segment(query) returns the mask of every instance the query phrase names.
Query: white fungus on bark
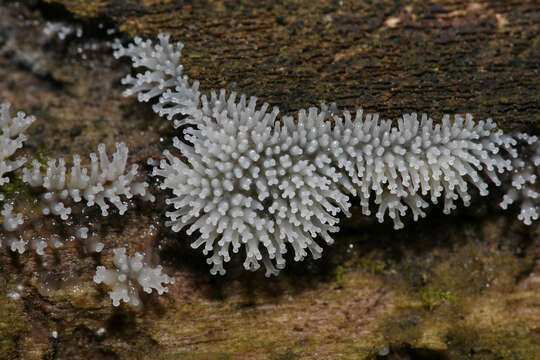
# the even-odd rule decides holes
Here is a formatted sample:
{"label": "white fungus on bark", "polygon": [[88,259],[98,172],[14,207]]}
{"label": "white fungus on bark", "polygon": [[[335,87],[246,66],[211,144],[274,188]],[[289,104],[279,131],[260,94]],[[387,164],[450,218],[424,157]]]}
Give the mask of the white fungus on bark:
{"label": "white fungus on bark", "polygon": [[57,249],[63,247],[64,245],[59,235],[54,234],[47,237],[41,236],[32,236],[30,243],[31,248],[39,255],[42,256],[45,254],[45,248]]}
{"label": "white fungus on bark", "polygon": [[[110,204],[114,204],[121,216],[127,209],[128,205],[125,200],[137,195],[145,200],[154,201],[154,196],[147,191],[148,183],[135,181],[138,165],[133,165],[127,170],[128,149],[124,143],[116,143],[116,149],[111,160],[106,152],[104,143],[98,146],[98,154],[90,154],[90,168],[82,167],[80,155],[73,155],[73,165],[68,171],[64,158],[48,160],[45,175],[41,171],[42,165],[34,159],[31,169],[23,168],[23,181],[33,187],[44,190],[38,203],[45,215],[51,214],[59,216],[63,221],[70,217],[73,204],[84,200],[87,206],[98,205],[103,216],[108,215]],[[0,139],[0,153],[2,157],[0,161],[0,186],[10,181],[4,175],[21,167],[25,162],[26,158],[9,159],[23,144],[26,137],[22,133],[36,119],[21,112],[11,118],[9,111],[10,103],[2,103],[0,107],[0,125],[2,132]],[[30,231],[22,233],[23,215],[13,213],[13,205],[5,203],[2,208],[1,215],[3,231],[0,235],[0,245],[5,244],[14,252],[24,253],[29,245],[39,255],[43,255],[46,247],[56,249],[63,246],[62,240],[56,235],[45,237],[32,235]],[[91,252],[100,252],[105,245],[88,234],[89,229],[85,226],[76,226],[72,224],[72,238],[80,238],[84,240],[86,249]],[[0,194],[0,201],[4,196]]]}
{"label": "white fungus on bark", "polygon": [[16,231],[19,226],[23,224],[23,215],[19,213],[17,214],[13,213],[13,206],[10,204],[4,204],[1,213],[3,217],[3,223],[2,221],[3,229],[7,232],[12,232]]}
{"label": "white fungus on bark", "polygon": [[0,186],[1,186],[9,182],[9,178],[4,175],[21,167],[26,162],[26,158],[22,157],[15,159],[10,159],[11,156],[19,149],[23,146],[23,142],[28,138],[23,133],[35,120],[35,116],[27,116],[22,112],[18,112],[14,118],[10,114],[10,103],[6,102],[0,104],[0,128],[1,132],[0,137]]}
{"label": "white fungus on bark", "polygon": [[506,192],[500,205],[503,209],[507,209],[510,204],[518,203],[520,208],[518,219],[527,225],[531,225],[534,220],[538,220],[540,213],[540,194],[536,184],[540,176],[540,143],[537,136],[533,136],[523,133],[518,133],[515,137],[517,140],[520,148],[519,157],[516,156],[512,161],[513,170],[510,174],[509,179],[504,185]]}
{"label": "white fungus on bark", "polygon": [[[254,270],[264,263],[267,275],[276,274],[285,264],[284,255],[288,247],[293,248],[295,260],[302,260],[310,250],[313,257],[319,257],[322,249],[316,242],[321,237],[329,244],[333,241],[329,234],[338,230],[338,212],[348,213],[352,198],[358,197],[364,214],[370,215],[375,206],[375,215],[381,223],[387,216],[393,220],[395,230],[403,227],[402,217],[410,211],[414,220],[425,216],[424,208],[442,201],[444,214],[456,209],[456,199],[468,206],[475,188],[483,196],[488,195],[488,182],[500,186],[505,177],[519,162],[515,139],[499,130],[493,120],[474,122],[471,115],[445,115],[438,124],[426,115],[405,114],[396,122],[380,120],[377,114],[365,114],[359,109],[352,115],[346,111],[341,114],[323,107],[300,111],[296,120],[287,115],[278,120],[278,108],[268,111],[268,104],[256,105],[256,99],[225,92],[211,92],[209,97],[200,94],[197,81],[192,83],[182,72],[180,53],[183,43],[171,44],[169,35],[160,34],[158,44],[135,37],[135,43],[124,47],[117,42],[115,57],[130,56],[134,67],[146,67],[146,73],[126,77],[123,82],[131,86],[124,95],[138,94],[139,101],[157,98],[153,108],[160,115],[177,121],[175,125],[191,124],[196,126],[185,130],[187,144],[175,138],[173,145],[183,154],[180,158],[168,151],[153,173],[163,178],[162,188],[171,190],[174,196],[166,201],[175,209],[166,213],[173,232],[186,228],[188,234],[198,231],[201,235],[193,242],[192,247],[202,247],[214,274],[225,272],[223,264],[231,259],[231,252],[245,251],[244,268]],[[519,197],[524,199],[519,219],[528,223],[537,216],[530,201],[537,198],[533,191],[521,192],[519,196],[509,191],[503,203],[507,205]],[[521,177],[535,163],[526,160],[527,170],[518,171]]]}
{"label": "white fungus on bark", "polygon": [[174,121],[174,126],[178,127],[187,124],[196,124],[200,119],[200,93],[198,89],[199,85],[198,81],[190,83],[189,77],[183,74],[183,67],[180,62],[181,52],[184,45],[180,42],[171,45],[169,35],[159,33],[157,42],[153,44],[151,40],[144,40],[139,37],[135,37],[134,42],[125,47],[118,42],[113,44],[115,58],[130,57],[134,68],[146,68],[145,73],[139,73],[134,77],[128,75],[122,79],[122,84],[131,86],[124,91],[124,96],[137,95],[139,101],[146,102],[153,98],[157,97],[158,101],[153,107],[154,111],[160,115]]}
{"label": "white fungus on bark", "polygon": [[144,182],[135,182],[134,180],[137,175],[138,165],[134,164],[128,171],[127,167],[128,149],[124,143],[117,143],[111,161],[108,156],[104,144],[98,145],[98,154],[90,153],[90,169],[81,166],[81,159],[79,155],[73,155],[73,165],[68,172],[63,158],[48,161],[45,176],[41,172],[41,164],[37,161],[32,161],[33,169],[23,169],[23,181],[34,187],[42,187],[45,191],[42,197],[42,210],[45,215],[51,214],[59,216],[63,220],[67,220],[72,210],[69,204],[85,201],[87,206],[98,205],[103,216],[107,216],[109,212],[109,203],[116,207],[120,215],[124,214],[128,207],[124,199],[129,199],[136,195],[146,200],[154,201],[154,197],[147,190],[148,184]]}
{"label": "white fungus on bark", "polygon": [[[133,165],[127,170],[128,149],[124,143],[117,143],[111,160],[106,152],[104,143],[98,146],[98,154],[90,154],[90,168],[82,167],[79,155],[73,155],[73,166],[68,170],[63,158],[48,161],[44,175],[41,171],[41,163],[33,160],[32,169],[23,169],[23,181],[33,187],[45,190],[39,203],[44,215],[53,214],[58,216],[63,220],[68,220],[72,210],[70,205],[83,201],[89,206],[98,205],[103,216],[107,215],[111,203],[116,207],[121,216],[129,207],[125,201],[135,195],[153,202],[155,197],[147,191],[148,183],[135,181],[138,165]],[[142,287],[144,291],[149,293],[155,290],[159,295],[167,291],[163,284],[174,283],[173,279],[161,273],[161,265],[153,269],[142,262],[143,255],[137,253],[133,258],[126,257],[124,249],[114,249],[114,262],[118,270],[108,270],[99,265],[94,279],[97,283],[104,282],[112,287],[111,297],[116,307],[120,299],[138,307],[140,302],[136,285]],[[4,203],[0,212],[3,227],[0,233],[0,246],[5,245],[13,252],[24,253],[29,245],[41,257],[46,247],[59,248],[65,245],[57,234],[43,236],[22,228],[24,221],[22,213],[15,213],[13,203]],[[21,167],[25,162],[26,158],[9,159],[21,147],[26,138],[22,133],[35,119],[20,112],[13,118],[9,112],[10,103],[2,103],[0,107],[0,126],[2,133],[0,137],[0,186],[9,182],[9,178],[4,175]],[[100,252],[105,245],[94,238],[87,227],[68,223],[72,227],[67,231],[73,234],[69,239],[84,238],[86,250]],[[1,194],[0,200],[5,200]]]}
{"label": "white fungus on bark", "polygon": [[179,231],[186,226],[188,235],[198,230],[201,235],[191,246],[202,246],[214,273],[225,273],[223,264],[231,259],[230,249],[235,253],[245,247],[245,269],[257,270],[263,262],[268,276],[285,266],[284,254],[289,246],[294,250],[294,260],[302,260],[310,252],[314,258],[320,257],[322,249],[317,243],[318,237],[330,244],[333,240],[330,234],[338,230],[338,212],[349,215],[350,197],[359,197],[363,213],[369,216],[374,205],[377,209],[376,216],[381,223],[386,215],[393,220],[395,230],[404,227],[401,218],[410,210],[414,219],[425,216],[423,209],[431,203],[445,202],[443,212],[448,213],[456,208],[454,201],[460,199],[467,207],[471,198],[471,187],[478,189],[480,195],[488,195],[488,180],[500,186],[498,175],[511,169],[511,159],[516,156],[515,139],[495,130],[495,124],[490,120],[474,123],[471,116],[443,117],[441,124],[436,124],[424,114],[419,120],[416,114],[405,114],[394,127],[391,121],[358,110],[354,118],[346,111],[341,118],[326,109],[311,108],[307,111],[301,110],[296,121],[291,117],[277,118],[278,111],[267,112],[268,105],[264,104],[257,110],[255,97],[247,103],[244,95],[238,100],[233,92],[227,99],[223,90],[219,95],[213,94],[209,102],[203,95],[202,103],[210,106],[198,127],[186,130],[186,139],[194,145],[190,146],[175,138],[174,145],[184,156],[179,158],[166,151],[165,158],[154,171],[154,175],[163,176],[162,188],[171,190],[175,197],[167,200],[175,209],[166,213],[173,231]]}
{"label": "white fungus on bark", "polygon": [[[10,103],[6,102],[0,104],[0,187],[10,182],[7,174],[21,167],[26,161],[26,157],[11,158],[18,149],[22,148],[23,144],[27,137],[23,132],[35,121],[35,117],[26,115],[22,112],[18,112],[13,118],[10,113]],[[24,222],[22,214],[13,212],[14,208],[12,204],[4,203],[1,211],[3,232],[0,238],[0,246],[5,243],[12,251],[22,253],[24,252],[26,241],[19,237],[16,231]],[[4,199],[4,195],[0,193],[0,201]]]}
{"label": "white fungus on bark", "polygon": [[7,204],[4,204],[0,213],[2,216],[2,226],[4,231],[0,235],[0,246],[5,245],[9,247],[12,252],[17,252],[20,254],[24,253],[27,242],[16,232],[19,228],[24,222],[23,215],[20,213],[13,213],[13,205],[5,203]]}
{"label": "white fungus on bark", "polygon": [[161,266],[151,267],[143,262],[144,255],[139,253],[135,253],[134,257],[129,257],[126,253],[126,248],[117,248],[113,250],[113,262],[116,269],[108,269],[103,266],[98,266],[93,280],[98,284],[103,283],[112,289],[109,293],[113,306],[119,306],[121,301],[138,308],[141,304],[138,288],[142,288],[145,293],[151,293],[154,289],[160,296],[169,290],[163,285],[174,284],[174,279],[163,273]]}
{"label": "white fungus on bark", "polygon": [[154,174],[163,177],[162,189],[171,189],[175,197],[166,201],[176,209],[166,213],[170,220],[166,223],[176,232],[189,225],[187,233],[200,232],[200,237],[191,245],[195,248],[202,246],[205,254],[211,254],[207,262],[212,265],[211,273],[225,274],[223,263],[230,260],[230,250],[236,253],[243,247],[245,251],[244,267],[249,270],[257,270],[262,260],[266,268],[266,275],[277,274],[277,270],[285,266],[283,255],[287,250],[287,243],[293,248],[295,261],[303,260],[310,253],[315,258],[320,257],[322,249],[316,242],[316,237],[322,237],[328,244],[333,242],[330,233],[337,231],[337,214],[341,211],[348,213],[348,197],[340,191],[338,181],[340,177],[332,166],[326,166],[329,160],[327,155],[302,148],[294,128],[280,125],[276,120],[278,109],[267,112],[268,104],[263,104],[258,110],[254,96],[247,102],[244,95],[237,101],[234,92],[227,99],[223,90],[219,96],[213,94],[210,103],[203,97],[203,104],[210,104],[207,113],[213,113],[213,117],[204,117],[205,124],[197,130],[191,128],[187,139],[193,141],[193,148],[174,138],[174,144],[187,159],[187,163],[166,151],[167,160],[163,160],[154,170]]}

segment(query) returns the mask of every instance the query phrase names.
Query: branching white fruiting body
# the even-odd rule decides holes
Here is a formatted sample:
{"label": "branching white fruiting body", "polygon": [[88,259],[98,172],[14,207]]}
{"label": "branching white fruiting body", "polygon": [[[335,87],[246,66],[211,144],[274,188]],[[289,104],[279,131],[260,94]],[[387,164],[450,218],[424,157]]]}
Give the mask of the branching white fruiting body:
{"label": "branching white fruiting body", "polygon": [[[175,125],[192,124],[197,126],[186,130],[186,139],[194,145],[190,146],[175,138],[174,145],[184,156],[179,158],[166,151],[164,159],[154,171],[154,175],[163,177],[162,189],[171,189],[175,197],[168,200],[175,210],[167,213],[168,223],[175,232],[188,226],[187,233],[199,230],[200,236],[191,246],[202,246],[214,273],[224,273],[223,263],[229,261],[231,247],[234,253],[245,247],[245,269],[256,270],[263,261],[270,276],[285,266],[283,255],[289,246],[293,248],[295,261],[303,259],[309,249],[314,257],[319,257],[322,250],[315,240],[321,236],[328,244],[333,241],[329,233],[337,231],[337,214],[341,211],[348,215],[349,197],[359,197],[363,213],[369,216],[373,203],[378,207],[376,216],[381,223],[386,214],[393,220],[395,230],[404,227],[401,218],[410,208],[414,221],[425,215],[424,208],[443,200],[445,214],[456,208],[455,201],[459,199],[467,206],[475,187],[482,196],[488,194],[488,180],[500,187],[502,178],[520,162],[514,138],[497,129],[491,119],[474,123],[471,115],[451,117],[447,115],[436,125],[427,115],[405,114],[397,122],[397,127],[391,120],[379,120],[378,114],[365,114],[359,109],[354,117],[346,111],[341,114],[333,113],[326,108],[301,110],[296,120],[287,116],[277,120],[278,109],[268,112],[268,103],[257,109],[254,97],[247,102],[243,94],[238,101],[234,92],[228,98],[224,90],[217,94],[213,91],[209,99],[198,92],[198,83],[189,84],[189,79],[181,74],[180,51],[182,44],[170,45],[168,36],[159,34],[159,45],[136,38],[126,49],[117,43],[115,56],[130,56],[135,67],[144,66],[149,70],[135,80],[129,76],[123,82],[132,86],[125,95],[137,93],[141,102],[157,97],[154,109],[160,115],[176,121]],[[519,219],[528,223],[537,216],[527,199]],[[503,204],[510,204],[516,196],[509,192]],[[535,192],[527,191],[522,197],[536,199]]]}
{"label": "branching white fruiting body", "polygon": [[180,159],[169,152],[153,173],[164,178],[162,188],[171,190],[176,197],[167,200],[176,210],[167,213],[172,230],[178,231],[189,225],[188,235],[198,229],[201,235],[191,246],[202,246],[214,273],[224,273],[223,263],[230,260],[229,249],[237,253],[243,245],[246,251],[245,268],[252,270],[259,268],[259,260],[265,264],[269,276],[286,265],[283,256],[289,245],[294,251],[294,260],[303,260],[309,250],[316,259],[323,249],[315,242],[321,236],[328,244],[333,242],[330,233],[338,230],[336,216],[341,210],[348,216],[349,196],[359,196],[364,214],[369,215],[371,205],[378,205],[377,218],[382,223],[387,212],[397,230],[404,226],[400,219],[410,209],[415,220],[426,215],[422,209],[428,206],[428,200],[435,203],[444,198],[444,212],[448,213],[455,208],[454,200],[461,199],[466,206],[470,203],[471,184],[483,195],[488,194],[486,178],[499,185],[499,174],[511,169],[511,158],[516,157],[515,140],[499,131],[494,131],[495,125],[491,120],[474,123],[470,115],[455,117],[453,122],[448,115],[436,126],[425,114],[420,121],[415,114],[404,115],[395,128],[390,120],[379,120],[377,115],[365,114],[359,109],[354,119],[347,111],[340,117],[325,109],[310,108],[308,112],[301,110],[296,121],[291,117],[283,117],[281,121],[276,120],[278,111],[267,112],[268,104],[264,104],[257,110],[255,97],[247,103],[244,95],[238,101],[234,92],[227,98],[224,90],[217,96],[214,92],[209,102],[203,95],[204,115],[197,129],[188,129],[186,138],[194,147],[175,139],[174,145],[184,155]]}
{"label": "branching white fruiting body", "polygon": [[124,96],[137,94],[139,101],[146,102],[153,98],[157,97],[158,101],[153,107],[154,111],[161,116],[165,116],[170,120],[174,120],[174,126],[178,127],[187,124],[196,124],[200,119],[200,92],[198,91],[199,83],[196,81],[190,84],[189,78],[182,73],[183,67],[180,61],[183,44],[180,42],[174,45],[169,42],[170,35],[158,34],[159,43],[154,44],[149,40],[145,41],[138,37],[134,38],[134,42],[124,48],[118,41],[113,45],[115,58],[127,57],[131,59],[134,68],[142,67],[147,69],[144,74],[138,73],[135,78],[129,75],[122,79],[122,83],[132,86],[124,91]]}
{"label": "branching white fruiting body", "polygon": [[[148,183],[135,181],[138,165],[132,165],[131,169],[126,170],[128,150],[125,144],[118,142],[111,161],[106,152],[104,143],[98,146],[98,154],[90,154],[90,169],[82,167],[79,155],[73,155],[73,164],[68,175],[64,159],[50,160],[44,177],[41,172],[41,164],[34,160],[32,169],[23,169],[23,181],[34,187],[46,189],[41,202],[43,213],[58,215],[62,220],[67,220],[72,211],[67,202],[80,202],[84,199],[87,206],[99,205],[103,216],[108,215],[109,203],[115,205],[121,216],[127,209],[127,204],[122,200],[137,195],[146,200],[154,201],[153,195],[147,192]],[[140,306],[140,300],[134,284],[138,283],[149,294],[153,289],[161,295],[168,290],[161,284],[174,283],[173,279],[161,273],[161,266],[152,268],[142,263],[142,255],[137,253],[134,258],[128,258],[123,248],[114,250],[114,262],[119,270],[108,270],[99,265],[94,279],[96,283],[104,282],[114,288],[110,295],[116,307],[122,299],[134,306]],[[21,133],[34,121],[34,117],[24,115],[21,111],[14,119],[9,115],[9,103],[0,104],[0,125],[2,133],[0,137],[0,186],[10,181],[5,174],[21,167],[27,159],[8,160],[27,138]],[[0,213],[2,217],[2,231],[0,231],[0,246],[7,245],[13,252],[24,253],[29,243],[38,255],[44,255],[44,249],[48,246],[55,248],[63,247],[63,243],[56,234],[47,237],[21,234],[21,226],[24,222],[23,215],[14,213],[13,204],[4,204]],[[102,243],[88,236],[89,229],[84,226],[72,226],[73,237],[85,239],[87,250],[99,252],[104,248]]]}
{"label": "branching white fruiting body", "polygon": [[213,265],[212,273],[224,273],[223,263],[230,260],[229,249],[237,253],[243,245],[246,251],[245,268],[252,270],[260,268],[259,261],[264,261],[268,276],[285,266],[283,255],[287,250],[286,243],[291,244],[295,252],[295,261],[303,260],[309,250],[316,259],[323,250],[314,239],[321,235],[329,244],[333,241],[329,234],[338,230],[336,214],[341,210],[348,212],[348,197],[340,191],[337,182],[339,177],[334,168],[325,165],[329,160],[325,153],[306,152],[292,140],[296,135],[286,126],[280,128],[276,118],[278,111],[266,112],[268,104],[256,111],[256,99],[252,97],[247,105],[244,96],[236,104],[234,92],[226,101],[223,91],[219,101],[211,101],[214,118],[204,117],[207,122],[198,130],[191,129],[189,138],[195,143],[193,148],[175,139],[174,144],[188,160],[188,164],[166,151],[168,161],[162,161],[153,174],[164,177],[162,189],[170,188],[176,197],[168,200],[176,210],[167,213],[173,230],[178,231],[189,224],[188,234],[198,229],[202,235],[191,246],[196,247],[204,245],[204,254],[212,252],[208,262]]}
{"label": "branching white fruiting body", "polygon": [[139,307],[141,304],[138,291],[138,287],[142,287],[143,291],[150,294],[154,289],[160,296],[169,290],[163,284],[174,284],[174,279],[162,273],[162,267],[160,266],[153,268],[147,265],[143,262],[144,254],[136,253],[134,257],[127,257],[125,248],[117,248],[112,250],[114,255],[113,261],[116,268],[111,270],[107,269],[103,266],[98,266],[93,281],[98,284],[103,283],[112,289],[109,295],[114,306],[119,306],[121,301],[123,301],[135,307]]}
{"label": "branching white fruiting body", "polygon": [[26,241],[17,236],[13,233],[24,223],[23,215],[19,213],[17,214],[13,213],[13,206],[10,204],[4,204],[2,209],[0,213],[2,216],[2,225],[4,232],[0,236],[0,247],[4,243],[10,247],[11,251],[18,252],[22,254],[25,250]]}
{"label": "branching white fruiting body", "polygon": [[35,120],[35,116],[27,116],[22,112],[18,112],[15,117],[11,117],[10,112],[10,104],[7,102],[0,104],[0,128],[1,132],[0,137],[0,186],[9,182],[9,178],[4,175],[17,169],[23,165],[26,160],[24,157],[13,160],[8,160],[18,149],[22,147],[26,137],[23,133]]}
{"label": "branching white fruiting body", "polygon": [[84,199],[87,206],[99,205],[103,216],[107,216],[109,207],[108,202],[114,205],[121,215],[127,210],[127,204],[123,201],[122,197],[130,199],[134,194],[153,202],[154,198],[146,189],[149,185],[145,182],[134,182],[138,167],[135,163],[130,169],[126,170],[128,151],[127,146],[123,143],[117,143],[115,152],[112,157],[112,162],[107,155],[104,144],[98,145],[98,154],[90,154],[91,165],[90,170],[81,166],[81,160],[79,155],[73,155],[73,163],[68,176],[64,158],[49,160],[45,176],[41,175],[41,164],[37,161],[33,161],[33,170],[23,169],[23,181],[34,187],[43,187],[46,191],[43,197],[43,213],[58,215],[65,221],[71,213],[71,207],[67,205],[70,200],[76,203]]}
{"label": "branching white fruiting body", "polygon": [[[12,160],[9,159],[16,151],[22,147],[26,137],[23,133],[36,119],[32,116],[27,116],[22,112],[18,112],[15,117],[11,117],[10,112],[10,103],[5,102],[0,104],[0,186],[9,182],[9,178],[7,174],[19,168],[26,162],[26,158],[22,157]],[[25,242],[13,234],[24,222],[22,214],[17,214],[13,213],[13,205],[9,204],[4,204],[1,211],[2,219],[2,226],[4,233],[0,239],[0,246],[5,242],[12,250],[20,253],[24,252]],[[0,193],[0,200],[4,200],[4,195]]]}
{"label": "branching white fruiting body", "polygon": [[508,181],[505,182],[505,187],[507,191],[500,205],[503,209],[516,202],[520,203],[520,212],[517,218],[527,225],[531,225],[534,220],[538,220],[540,213],[540,194],[535,186],[540,176],[540,143],[537,137],[522,133],[518,133],[515,137],[518,141],[520,146],[519,157],[515,157],[512,161],[513,170]]}
{"label": "branching white fruiting body", "polygon": [[7,232],[11,232],[16,231],[18,227],[24,223],[22,214],[13,214],[13,206],[10,204],[4,204],[1,213],[3,217],[3,229]]}

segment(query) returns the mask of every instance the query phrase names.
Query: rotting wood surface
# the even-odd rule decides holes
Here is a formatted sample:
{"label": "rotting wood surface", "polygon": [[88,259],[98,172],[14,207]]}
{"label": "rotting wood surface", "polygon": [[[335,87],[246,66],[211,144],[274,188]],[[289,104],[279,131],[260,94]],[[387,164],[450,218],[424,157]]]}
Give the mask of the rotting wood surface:
{"label": "rotting wood surface", "polygon": [[[120,219],[104,220],[99,229],[107,247],[126,246],[130,252],[150,252],[177,281],[166,296],[144,296],[144,310],[137,312],[127,307],[113,308],[105,292],[91,282],[96,265],[111,258],[81,257],[81,250],[74,245],[55,256],[12,256],[0,248],[0,353],[7,359],[363,359],[447,358],[452,359],[531,359],[540,352],[538,338],[540,319],[540,227],[524,227],[513,214],[498,211],[495,197],[480,200],[450,216],[439,215],[441,209],[433,208],[429,217],[398,232],[358,213],[344,222],[335,247],[325,247],[322,260],[290,264],[279,277],[267,280],[261,273],[246,273],[233,261],[226,277],[210,277],[203,255],[163,226],[164,199],[158,199],[154,208],[140,207]],[[29,157],[55,157],[64,152],[88,154],[101,142],[126,141],[130,149],[130,161],[143,164],[147,157],[157,158],[177,134],[145,104],[121,96],[120,78],[130,70],[127,63],[113,60],[107,42],[118,36],[155,36],[161,30],[184,42],[183,60],[187,75],[201,82],[201,89],[225,88],[256,96],[287,113],[325,101],[350,109],[360,106],[392,119],[404,112],[426,111],[438,120],[442,114],[471,112],[478,120],[491,115],[504,129],[539,133],[540,6],[534,1],[465,2],[461,1],[418,2],[408,6],[399,1],[290,1],[232,2],[126,1],[67,1],[0,3],[0,100],[13,102],[13,108],[35,114],[39,118],[30,130],[26,151]],[[63,40],[42,34],[49,23],[62,23],[82,30],[81,38],[72,33]],[[21,301],[6,296],[20,284],[24,286]],[[115,27],[123,33],[106,34]],[[43,261],[54,265],[46,270]]]}

